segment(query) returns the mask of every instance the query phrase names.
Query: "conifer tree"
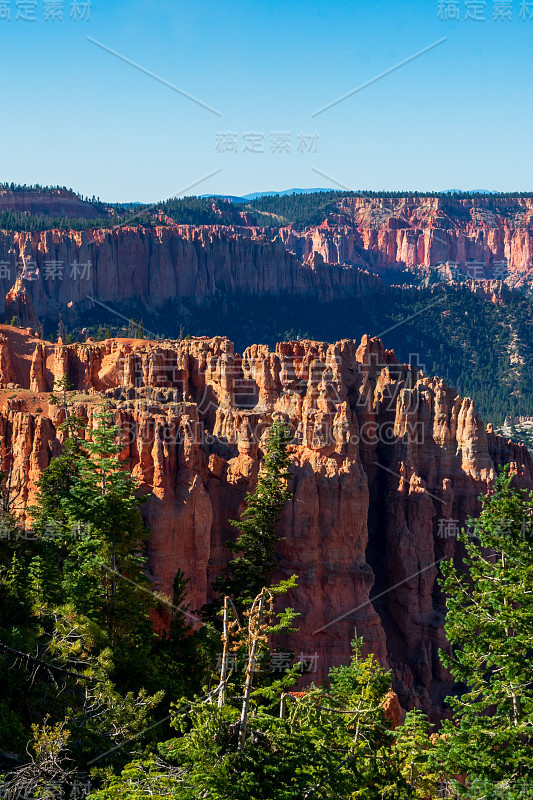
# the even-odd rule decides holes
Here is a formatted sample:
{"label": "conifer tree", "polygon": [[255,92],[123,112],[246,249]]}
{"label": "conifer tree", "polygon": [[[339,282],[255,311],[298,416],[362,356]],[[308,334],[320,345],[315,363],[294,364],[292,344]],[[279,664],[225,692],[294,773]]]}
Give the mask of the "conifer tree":
{"label": "conifer tree", "polygon": [[139,511],[144,499],[139,496],[138,485],[123,462],[117,458],[123,447],[117,440],[119,433],[108,410],[103,408],[93,416],[93,426],[76,461],[76,472],[69,491],[62,504],[75,533],[71,551],[65,563],[63,586],[81,612],[96,620],[109,634],[114,645],[122,644],[124,655],[130,647],[132,658],[136,644],[144,638],[150,639],[149,609],[152,603],[143,570],[145,562],[143,551],[147,536]]}
{"label": "conifer tree", "polygon": [[450,653],[442,653],[442,659],[456,680],[459,694],[448,699],[455,718],[445,724],[442,739],[442,755],[451,775],[464,773],[481,788],[501,784],[512,798],[533,767],[533,662],[531,658],[533,642],[533,599],[532,494],[523,495],[512,489],[510,473],[506,470],[498,477],[493,493],[484,499],[482,515],[474,523],[473,535],[463,532],[461,539],[465,548],[464,569],[460,569],[451,562],[442,562],[443,588],[447,598],[446,634],[452,648]]}

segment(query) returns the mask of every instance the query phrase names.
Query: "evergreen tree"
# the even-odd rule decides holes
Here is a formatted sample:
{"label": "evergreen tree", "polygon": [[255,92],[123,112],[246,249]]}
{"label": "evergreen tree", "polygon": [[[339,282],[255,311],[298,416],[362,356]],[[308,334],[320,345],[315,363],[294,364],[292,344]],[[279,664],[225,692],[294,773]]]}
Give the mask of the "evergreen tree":
{"label": "evergreen tree", "polygon": [[113,644],[126,660],[134,664],[136,657],[135,649],[151,637],[149,613],[152,602],[143,570],[145,563],[143,548],[148,536],[139,511],[144,499],[139,497],[138,486],[125,465],[118,457],[122,447],[118,440],[119,432],[113,422],[112,413],[103,408],[93,416],[93,425],[83,451],[77,456],[76,469],[69,491],[62,504],[70,525],[76,533],[64,568],[63,587],[67,597],[75,603],[80,612],[98,621],[99,625],[109,633]]}
{"label": "evergreen tree", "polygon": [[[166,599],[152,593],[144,576],[145,558],[142,552],[146,535],[140,512],[139,488],[119,458],[122,447],[110,413],[103,409],[93,416],[92,427],[81,435],[83,424],[69,406],[69,381],[65,378],[58,382],[59,394],[52,399],[63,410],[65,439],[62,454],[53,459],[41,478],[36,506],[32,508],[33,530],[27,540],[10,537],[0,544],[0,680],[4,694],[0,704],[0,735],[7,735],[18,753],[24,753],[32,722],[43,732],[49,718],[59,725],[69,716],[70,755],[82,770],[92,758],[111,750],[105,764],[125,764],[127,750],[112,747],[138,735],[151,737],[152,710],[162,702],[165,690],[167,713],[172,700],[197,691],[205,672],[205,658],[198,650],[197,636],[187,618],[191,616],[185,601],[186,583],[183,573],[177,573],[169,633],[158,638],[152,628],[150,614],[168,607]],[[35,771],[29,763],[14,772],[6,785],[30,788]],[[159,736],[165,733],[165,726],[159,726]]]}
{"label": "evergreen tree", "polygon": [[533,767],[533,669],[531,657],[533,637],[533,555],[531,530],[533,502],[531,494],[524,496],[511,488],[511,478],[507,470],[499,476],[493,493],[484,499],[482,515],[475,521],[473,535],[463,534],[461,539],[467,552],[462,570],[450,562],[443,562],[443,588],[447,597],[446,634],[452,648],[451,653],[442,653],[442,659],[462,690],[459,695],[448,698],[454,717],[444,725],[441,751],[450,775],[466,773],[470,781],[483,786],[501,784],[512,798]]}
{"label": "evergreen tree", "polygon": [[165,626],[163,633],[158,637],[153,639],[145,680],[145,687],[150,691],[165,690],[165,711],[169,710],[170,702],[182,697],[190,697],[199,691],[208,677],[208,665],[210,658],[210,637],[211,631],[205,626],[198,630],[201,621],[193,614],[187,601],[188,580],[181,569],[178,569],[173,585],[172,605],[165,603],[156,604]]}
{"label": "evergreen tree", "polygon": [[436,796],[435,791],[440,782],[442,770],[436,760],[434,742],[430,734],[432,727],[424,713],[416,708],[406,713],[404,724],[396,729],[394,752],[399,761],[399,768],[411,791],[410,797],[422,800],[427,800]]}
{"label": "evergreen tree", "polygon": [[[158,746],[159,754],[133,760],[120,775],[108,780],[107,787],[96,794],[96,800],[116,800],[125,796],[133,800],[149,797],[195,800],[201,797],[223,800],[300,800],[406,800],[414,796],[408,782],[401,773],[400,760],[393,748],[394,733],[382,707],[392,678],[372,657],[362,659],[359,639],[354,645],[354,656],[350,665],[331,670],[329,688],[310,686],[304,695],[294,696],[285,693],[279,683],[273,690],[271,707],[255,704],[249,718],[249,733],[244,749],[239,748],[238,734],[240,709],[231,699],[221,707],[214,703],[214,693],[189,703],[182,703],[173,714],[173,725],[182,735]],[[280,717],[280,700],[283,704],[283,712]]]}
{"label": "evergreen tree", "polygon": [[58,342],[61,340],[64,344],[66,341],[66,332],[64,324],[62,320],[61,314],[59,314],[58,322],[57,337]]}

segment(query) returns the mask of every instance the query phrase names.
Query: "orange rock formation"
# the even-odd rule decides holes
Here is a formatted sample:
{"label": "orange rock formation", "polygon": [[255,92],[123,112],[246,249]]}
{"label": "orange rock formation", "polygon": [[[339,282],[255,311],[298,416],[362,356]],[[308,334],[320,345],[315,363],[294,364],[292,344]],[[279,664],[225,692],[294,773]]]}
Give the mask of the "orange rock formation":
{"label": "orange rock formation", "polygon": [[300,576],[289,602],[302,614],[300,631],[289,643],[297,655],[318,656],[315,682],[325,675],[330,666],[347,662],[355,627],[369,649],[396,671],[395,688],[403,705],[417,704],[434,709],[450,688],[449,678],[439,663],[438,648],[446,646],[442,628],[444,605],[437,586],[438,560],[456,552],[455,528],[479,510],[477,497],[491,486],[497,465],[510,462],[518,486],[533,486],[533,466],[527,449],[486,431],[470,398],[462,398],[441,380],[426,377],[404,365],[376,339],[364,338],[359,346],[349,339],[332,344],[308,341],[281,343],[273,353],[264,346],[251,346],[240,357],[226,337],[157,342],[117,339],[73,345],[54,345],[7,326],[0,326],[0,441],[3,456],[13,457],[14,474],[24,483],[23,504],[34,501],[38,476],[61,447],[60,410],[48,401],[55,380],[67,375],[75,387],[76,412],[90,420],[103,396],[111,402],[125,437],[123,457],[151,496],[144,510],[150,531],[149,562],[154,588],[170,594],[175,573],[181,567],[190,578],[190,603],[197,609],[210,597],[210,584],[230,555],[224,544],[236,534],[227,521],[242,513],[245,494],[254,484],[269,422],[277,416],[286,420],[295,432],[291,451],[293,499],[287,503],[280,525],[278,577]]}

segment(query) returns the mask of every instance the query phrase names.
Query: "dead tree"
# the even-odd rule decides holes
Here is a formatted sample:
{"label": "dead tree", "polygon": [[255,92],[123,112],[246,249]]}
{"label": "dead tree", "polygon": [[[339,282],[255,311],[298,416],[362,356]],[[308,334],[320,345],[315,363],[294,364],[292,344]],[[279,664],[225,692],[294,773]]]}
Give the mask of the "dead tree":
{"label": "dead tree", "polygon": [[[223,648],[220,679],[218,690],[218,707],[221,708],[225,704],[228,675],[229,654],[238,650],[241,645],[237,645],[231,640],[236,638],[241,632],[241,628],[237,612],[234,604],[230,597],[224,596],[223,624],[223,629],[222,638]],[[229,619],[230,606],[234,616],[233,620]]]}
{"label": "dead tree", "polygon": [[260,645],[268,642],[267,632],[269,627],[269,621],[273,615],[273,595],[268,589],[264,588],[256,597],[248,614],[249,618],[247,638],[248,650],[248,659],[239,727],[238,749],[243,750],[245,746],[248,714],[257,657]]}

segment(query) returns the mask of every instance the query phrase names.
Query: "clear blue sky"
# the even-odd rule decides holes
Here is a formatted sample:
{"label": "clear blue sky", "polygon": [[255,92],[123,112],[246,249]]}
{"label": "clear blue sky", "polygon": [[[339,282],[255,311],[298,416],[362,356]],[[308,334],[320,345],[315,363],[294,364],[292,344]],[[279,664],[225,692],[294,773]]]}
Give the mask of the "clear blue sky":
{"label": "clear blue sky", "polygon": [[[351,189],[453,189],[533,190],[532,130],[533,2],[529,5],[532,19],[519,17],[524,0],[512,0],[512,21],[493,21],[496,0],[486,0],[484,21],[466,20],[465,0],[458,0],[460,21],[440,21],[438,0],[352,0],[339,2],[307,0],[92,0],[89,21],[70,19],[71,0],[64,0],[64,21],[44,21],[46,0],[34,2],[36,21],[16,20],[17,0],[10,0],[11,20],[0,19],[0,61],[2,74],[1,181],[68,185],[80,192],[107,200],[153,202],[176,194],[216,170],[222,170],[186,192],[244,194],[255,191],[319,186],[336,188],[335,182],[313,171],[313,167]],[[220,117],[143,73],[88,40],[89,36],[219,111]],[[445,37],[446,41],[314,118],[312,113]],[[243,152],[250,131],[261,135],[256,142],[265,152]],[[288,132],[278,143],[281,152],[272,152],[272,133]]]}

